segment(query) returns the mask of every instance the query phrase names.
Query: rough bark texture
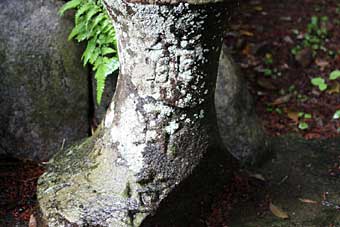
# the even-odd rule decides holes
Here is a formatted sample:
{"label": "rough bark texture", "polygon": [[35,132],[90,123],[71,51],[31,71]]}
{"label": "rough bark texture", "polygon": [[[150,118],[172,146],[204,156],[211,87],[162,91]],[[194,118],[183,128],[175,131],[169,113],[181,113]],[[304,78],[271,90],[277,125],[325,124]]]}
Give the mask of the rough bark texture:
{"label": "rough bark texture", "polygon": [[87,70],[83,68],[80,59],[82,49],[74,43],[67,41],[67,37],[73,26],[73,19],[71,15],[62,18],[56,13],[63,3],[55,0],[1,0],[0,5],[0,105],[0,155],[7,155],[23,159],[42,160],[47,160],[53,153],[58,151],[62,145],[66,146],[88,135],[89,126],[88,121],[88,91]]}
{"label": "rough bark texture", "polygon": [[247,83],[241,75],[239,70],[228,53],[227,47],[223,44],[220,58],[216,89],[215,94],[215,101],[218,125],[223,143],[228,149],[242,164],[247,165],[257,164],[261,162],[270,150],[266,134],[265,136],[264,130],[256,114],[253,99],[247,89]]}
{"label": "rough bark texture", "polygon": [[81,144],[56,155],[52,160],[47,171],[39,180],[38,197],[43,218],[48,226],[113,226],[117,227],[130,226],[187,226],[198,214],[203,202],[209,203],[212,194],[220,189],[230,178],[232,156],[221,146],[216,120],[214,105],[214,94],[223,27],[226,22],[226,7],[220,3],[197,5],[182,3],[171,5],[157,5],[133,3],[126,3],[119,0],[106,0],[106,5],[110,14],[114,20],[119,42],[121,68],[116,92],[101,129],[92,138]]}

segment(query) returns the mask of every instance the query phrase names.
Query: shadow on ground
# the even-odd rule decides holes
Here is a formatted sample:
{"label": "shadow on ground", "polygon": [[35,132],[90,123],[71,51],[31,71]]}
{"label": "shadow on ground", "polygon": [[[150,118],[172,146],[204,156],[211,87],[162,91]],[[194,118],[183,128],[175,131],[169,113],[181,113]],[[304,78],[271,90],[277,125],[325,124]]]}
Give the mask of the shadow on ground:
{"label": "shadow on ground", "polygon": [[[245,185],[250,188],[244,191],[235,188],[240,191],[232,195],[234,202],[229,214],[225,209],[223,214],[231,218],[229,227],[340,227],[340,139],[307,141],[299,137],[290,135],[273,139],[273,156],[259,168],[245,171],[240,173],[251,177],[241,178],[241,189]],[[36,179],[42,172],[41,167],[27,162],[21,163],[15,160],[6,159],[0,162],[0,209],[0,226],[10,227],[15,226],[26,226],[31,212],[35,204],[35,195]],[[289,215],[289,219],[281,219],[275,216],[268,208],[269,202],[280,208]],[[221,222],[216,224],[208,224],[209,227],[222,227]],[[219,203],[227,203],[228,199],[219,201]],[[262,176],[266,181],[261,180]]]}
{"label": "shadow on ground", "polygon": [[[260,168],[249,171],[257,178],[265,177],[266,181],[256,185],[252,195],[248,195],[248,199],[235,205],[230,215],[232,218],[230,225],[232,227],[340,227],[340,139],[312,141],[307,141],[295,136],[285,136],[273,140],[273,158],[267,162]],[[267,209],[263,211],[260,207],[262,203],[267,203],[267,207],[270,202],[281,209],[290,216],[288,219],[281,219],[277,217]]]}

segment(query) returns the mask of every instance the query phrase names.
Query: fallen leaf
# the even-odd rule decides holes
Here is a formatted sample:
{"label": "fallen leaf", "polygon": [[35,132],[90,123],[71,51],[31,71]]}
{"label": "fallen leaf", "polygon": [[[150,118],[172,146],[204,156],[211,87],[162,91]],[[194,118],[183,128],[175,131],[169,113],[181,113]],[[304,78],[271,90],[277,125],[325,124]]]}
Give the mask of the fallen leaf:
{"label": "fallen leaf", "polygon": [[299,112],[294,111],[290,110],[287,110],[287,116],[296,123],[300,122],[299,121]]}
{"label": "fallen leaf", "polygon": [[285,212],[280,208],[271,203],[269,205],[270,212],[271,211],[276,217],[284,219],[288,219],[289,217],[287,213]]}
{"label": "fallen leaf", "polygon": [[270,90],[276,90],[277,88],[270,80],[262,78],[261,76],[259,79],[258,77],[257,83],[260,87]]}
{"label": "fallen leaf", "polygon": [[31,216],[30,214],[29,225],[27,226],[32,227],[37,227],[37,222],[35,217],[33,214]]}
{"label": "fallen leaf", "polygon": [[253,33],[249,31],[242,30],[241,29],[240,34],[251,37],[254,36],[254,33]]}
{"label": "fallen leaf", "polygon": [[278,105],[286,103],[291,99],[292,95],[290,94],[286,95],[285,95],[278,98],[273,101],[272,105]]}
{"label": "fallen leaf", "polygon": [[326,92],[329,94],[340,93],[340,83],[339,82],[335,82],[333,86],[331,86],[331,88]]}
{"label": "fallen leaf", "polygon": [[325,68],[329,66],[329,62],[326,61],[322,59],[317,58],[315,61],[315,64],[320,67],[320,70],[323,71],[324,71]]}
{"label": "fallen leaf", "polygon": [[299,198],[300,201],[304,203],[313,204],[318,204],[318,202],[313,200],[307,199],[305,199]]}
{"label": "fallen leaf", "polygon": [[242,51],[243,54],[247,56],[251,55],[252,49],[251,45],[250,44],[246,44],[246,45]]}
{"label": "fallen leaf", "polygon": [[263,7],[261,6],[257,6],[253,8],[257,11],[262,11],[263,9]]}
{"label": "fallen leaf", "polygon": [[260,174],[250,174],[249,176],[257,179],[262,181],[266,181],[266,179]]}

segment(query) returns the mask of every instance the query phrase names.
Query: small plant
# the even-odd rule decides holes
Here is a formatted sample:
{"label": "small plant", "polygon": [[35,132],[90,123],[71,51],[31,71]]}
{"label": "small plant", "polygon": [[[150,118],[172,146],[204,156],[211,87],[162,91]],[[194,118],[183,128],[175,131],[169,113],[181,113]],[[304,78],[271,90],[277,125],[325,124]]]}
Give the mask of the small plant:
{"label": "small plant", "polygon": [[309,113],[299,112],[298,116],[301,118],[307,119],[311,119],[312,118],[312,114]]}
{"label": "small plant", "polygon": [[329,78],[331,80],[335,80],[339,78],[340,78],[340,70],[334,70],[334,71],[330,73]]}
{"label": "small plant", "polygon": [[334,119],[340,119],[340,110],[338,110],[334,113],[333,118]]}
{"label": "small plant", "polygon": [[319,77],[315,77],[317,78],[312,78],[311,81],[312,85],[316,86],[318,87],[320,91],[325,91],[328,87],[328,86],[323,78]]}
{"label": "small plant", "polygon": [[268,53],[267,53],[264,58],[264,63],[267,65],[272,65],[273,63],[273,59],[272,54]]}
{"label": "small plant", "polygon": [[312,119],[312,114],[308,113],[300,112],[298,114],[298,118],[301,120],[298,125],[298,128],[301,130],[307,130],[309,127],[308,123],[304,120]]}
{"label": "small plant", "polygon": [[67,11],[71,9],[75,9],[75,25],[68,38],[69,40],[74,39],[79,42],[87,42],[86,48],[82,56],[83,65],[90,63],[92,65],[95,72],[95,77],[97,84],[96,88],[97,92],[96,99],[98,104],[100,104],[105,85],[106,77],[118,69],[119,65],[116,41],[115,32],[112,24],[102,3],[102,0],[71,0],[62,6],[58,13],[62,15]]}
{"label": "small plant", "polygon": [[266,77],[268,77],[272,76],[273,72],[270,68],[265,68],[263,72]]}
{"label": "small plant", "polygon": [[[302,49],[307,48],[307,47],[312,49],[313,50],[313,54],[316,55],[316,51],[321,50],[326,52],[327,48],[323,45],[326,39],[329,35],[326,25],[328,21],[328,17],[326,16],[321,17],[313,16],[310,22],[307,26],[307,31],[303,36],[303,40],[301,44],[294,47],[291,51],[293,55],[295,55],[299,53]],[[300,35],[300,32],[296,30],[293,30],[293,34]]]}
{"label": "small plant", "polygon": [[302,130],[307,130],[309,127],[308,123],[302,121],[302,122],[299,123],[298,128]]}

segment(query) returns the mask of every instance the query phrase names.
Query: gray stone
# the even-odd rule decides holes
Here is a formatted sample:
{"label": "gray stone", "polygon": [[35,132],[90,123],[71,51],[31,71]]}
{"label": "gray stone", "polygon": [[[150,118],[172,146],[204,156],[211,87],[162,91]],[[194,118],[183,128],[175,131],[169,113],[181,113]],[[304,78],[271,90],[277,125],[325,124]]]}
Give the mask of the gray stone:
{"label": "gray stone", "polygon": [[[262,126],[255,112],[255,104],[253,99],[247,89],[247,83],[243,78],[239,70],[228,52],[227,46],[223,45],[219,63],[219,69],[217,79],[217,85],[215,93],[215,100],[218,123],[220,133],[223,143],[234,156],[244,164],[254,164],[261,161],[262,157],[269,149],[266,135]],[[116,75],[111,75],[107,79],[102,101],[101,105],[95,104],[95,111],[96,121],[99,122],[104,118],[106,110],[112,99],[115,89],[116,79]],[[95,99],[95,82],[93,84],[94,101]]]}
{"label": "gray stone", "polygon": [[88,72],[82,65],[80,60],[82,52],[82,48],[74,43],[67,41],[67,37],[73,26],[73,19],[71,15],[61,18],[57,12],[63,1],[45,0],[1,0],[0,5],[0,105],[0,155],[8,155],[24,159],[41,160],[46,160],[54,153],[60,149],[62,145],[66,146],[83,137],[87,136],[89,127],[88,120],[89,100],[87,76]]}
{"label": "gray stone", "polygon": [[49,163],[47,172],[39,179],[37,196],[43,219],[49,227],[65,226],[127,227],[136,226],[150,227],[157,226],[199,226],[190,221],[198,221],[201,210],[209,207],[213,198],[230,181],[233,168],[233,158],[221,145],[217,124],[214,105],[214,90],[224,24],[227,17],[226,10],[219,3],[195,6],[188,4],[161,5],[153,4],[131,4],[118,0],[105,1],[111,17],[114,21],[117,34],[121,65],[117,89],[103,123],[91,139],[55,155]]}
{"label": "gray stone", "polygon": [[219,65],[219,69],[215,94],[215,103],[219,130],[224,144],[233,155],[244,164],[254,164],[260,161],[265,153],[269,150],[267,140],[262,126],[256,114],[253,99],[248,91],[247,84],[236,65],[233,61],[229,54],[226,46],[222,47]]}

